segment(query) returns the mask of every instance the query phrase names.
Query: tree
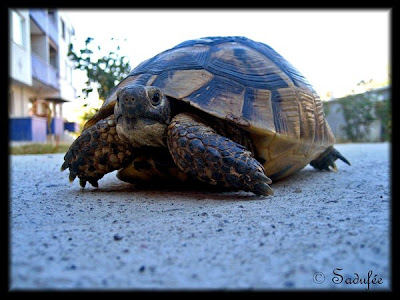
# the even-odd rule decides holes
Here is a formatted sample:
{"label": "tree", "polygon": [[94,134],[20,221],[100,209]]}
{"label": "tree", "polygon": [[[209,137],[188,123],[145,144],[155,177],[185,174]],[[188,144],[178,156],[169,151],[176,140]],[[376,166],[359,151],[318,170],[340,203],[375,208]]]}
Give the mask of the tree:
{"label": "tree", "polygon": [[391,115],[391,108],[390,101],[389,99],[385,99],[382,101],[376,102],[375,105],[375,113],[378,119],[381,120],[382,124],[383,133],[382,140],[385,141],[390,141],[391,139],[392,124]]}
{"label": "tree", "polygon": [[[102,51],[100,45],[95,46],[93,43],[94,39],[89,36],[85,41],[85,47],[76,52],[70,43],[68,55],[71,60],[76,62],[75,69],[83,70],[86,74],[88,79],[85,83],[86,87],[82,89],[82,93],[84,94],[86,99],[93,90],[93,87],[97,89],[100,99],[104,101],[112,89],[123,79],[128,75],[131,68],[127,57],[119,55],[120,47],[118,44],[115,51],[110,51],[107,56],[102,56],[98,54]],[[99,109],[91,108],[85,113],[84,120],[87,120]],[[87,102],[83,105],[87,108]],[[96,58],[96,56],[100,56],[100,58]],[[113,38],[111,41],[115,41]]]}
{"label": "tree", "polygon": [[373,111],[375,101],[373,99],[375,95],[370,92],[364,92],[366,93],[355,95],[350,95],[340,99],[339,102],[341,106],[346,123],[343,127],[347,139],[354,142],[365,141],[368,136],[370,132],[370,127],[375,118]]}

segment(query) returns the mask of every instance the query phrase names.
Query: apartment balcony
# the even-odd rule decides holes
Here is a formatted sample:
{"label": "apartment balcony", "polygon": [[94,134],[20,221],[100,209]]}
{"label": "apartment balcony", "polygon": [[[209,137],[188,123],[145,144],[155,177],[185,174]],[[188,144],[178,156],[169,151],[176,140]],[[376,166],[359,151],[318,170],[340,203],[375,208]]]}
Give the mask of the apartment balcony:
{"label": "apartment balcony", "polygon": [[58,46],[58,32],[57,25],[48,15],[44,10],[38,9],[34,9],[30,10],[30,15],[31,19],[35,22],[38,27],[52,39],[54,43]]}
{"label": "apartment balcony", "polygon": [[32,52],[31,54],[32,70],[32,77],[40,82],[57,90],[60,90],[60,86],[58,78],[59,77],[58,70],[46,62],[40,57],[36,54]]}

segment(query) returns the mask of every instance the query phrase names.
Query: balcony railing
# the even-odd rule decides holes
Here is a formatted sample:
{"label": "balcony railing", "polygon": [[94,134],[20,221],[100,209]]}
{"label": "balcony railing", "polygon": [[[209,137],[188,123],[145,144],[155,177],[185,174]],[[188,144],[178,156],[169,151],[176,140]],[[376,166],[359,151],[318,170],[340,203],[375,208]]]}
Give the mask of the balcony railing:
{"label": "balcony railing", "polygon": [[32,51],[31,55],[32,63],[32,77],[33,77],[41,82],[58,90],[60,89],[59,81],[58,79],[59,75],[57,70],[49,64],[44,61],[44,60],[34,53]]}
{"label": "balcony railing", "polygon": [[32,19],[38,26],[43,32],[46,32],[47,26],[46,26],[48,19],[47,15],[43,10],[39,9],[31,9],[30,12],[30,16]]}
{"label": "balcony railing", "polygon": [[30,15],[32,19],[44,33],[48,35],[53,41],[57,46],[58,44],[58,31],[57,24],[52,21],[44,10],[38,9],[31,9],[30,11]]}
{"label": "balcony railing", "polygon": [[58,44],[58,33],[57,24],[50,18],[48,18],[48,34],[53,41],[54,41],[57,46]]}

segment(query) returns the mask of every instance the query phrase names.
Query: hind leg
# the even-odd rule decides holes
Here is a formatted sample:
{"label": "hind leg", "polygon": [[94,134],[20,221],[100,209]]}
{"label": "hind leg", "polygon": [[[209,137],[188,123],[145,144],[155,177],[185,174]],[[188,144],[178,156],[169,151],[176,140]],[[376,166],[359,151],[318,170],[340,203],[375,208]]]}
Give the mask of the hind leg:
{"label": "hind leg", "polygon": [[340,152],[331,146],[322,153],[319,157],[314,160],[310,162],[310,165],[317,169],[330,171],[331,169],[336,172],[337,168],[335,162],[338,158],[350,166],[350,162],[340,154]]}
{"label": "hind leg", "polygon": [[147,148],[136,149],[135,156],[132,161],[132,162],[122,169],[118,170],[117,177],[121,180],[129,183],[138,184],[146,184],[154,186],[156,184],[164,183],[168,184],[180,182],[185,182],[187,179],[187,175],[180,171],[172,159],[170,154],[166,148],[159,148],[149,147]]}

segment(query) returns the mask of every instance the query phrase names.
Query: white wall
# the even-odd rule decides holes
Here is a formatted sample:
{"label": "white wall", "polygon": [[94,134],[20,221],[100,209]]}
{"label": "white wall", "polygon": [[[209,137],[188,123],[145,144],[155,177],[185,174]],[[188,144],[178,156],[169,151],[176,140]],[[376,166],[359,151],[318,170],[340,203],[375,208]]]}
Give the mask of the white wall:
{"label": "white wall", "polygon": [[29,87],[18,84],[11,84],[10,88],[9,97],[9,117],[25,117],[29,115],[30,104],[29,99],[32,99],[36,97],[35,91]]}
{"label": "white wall", "polygon": [[[12,38],[12,34],[10,34],[10,39],[9,45],[10,49],[10,58],[9,71],[10,77],[18,81],[27,85],[32,85],[31,62],[31,56],[30,27],[30,19],[28,10],[21,10],[17,9],[15,10],[24,20],[24,35],[24,45],[20,45],[14,42]],[[12,20],[12,16],[12,12],[13,11],[9,10],[9,20]],[[10,21],[10,33],[12,32],[13,28],[12,21]]]}
{"label": "white wall", "polygon": [[[59,47],[58,47],[60,62],[59,60],[60,80],[60,96],[64,99],[72,101],[76,98],[76,88],[74,87],[73,74],[73,70],[74,66],[73,62],[69,60],[67,55],[71,41],[71,35],[73,28],[66,14],[59,11],[58,25],[59,37],[58,39],[59,43]],[[64,24],[65,35],[63,38],[63,28],[62,23]]]}

